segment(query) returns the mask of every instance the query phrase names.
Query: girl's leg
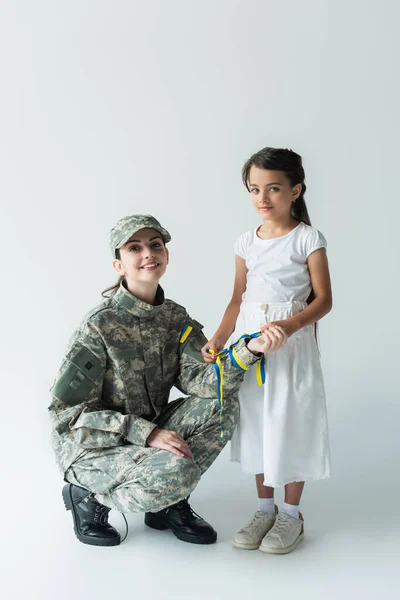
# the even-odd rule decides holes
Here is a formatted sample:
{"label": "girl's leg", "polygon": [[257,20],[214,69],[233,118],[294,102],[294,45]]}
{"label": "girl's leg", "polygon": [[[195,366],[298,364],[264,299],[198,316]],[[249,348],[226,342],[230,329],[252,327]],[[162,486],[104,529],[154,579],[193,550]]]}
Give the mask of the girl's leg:
{"label": "girl's leg", "polygon": [[274,500],[274,487],[268,487],[263,485],[264,478],[264,474],[262,473],[256,475],[256,483],[258,495],[259,510],[267,514],[271,515],[275,515],[276,510]]}
{"label": "girl's leg", "polygon": [[299,505],[301,498],[305,482],[293,482],[285,485],[285,503],[292,505]]}
{"label": "girl's leg", "polygon": [[304,482],[293,482],[286,485],[285,488],[285,496],[284,505],[282,510],[287,513],[296,518],[299,519],[299,507],[302,494],[304,486]]}
{"label": "girl's leg", "polygon": [[268,487],[263,485],[264,478],[264,474],[260,473],[255,476],[258,495],[259,498],[274,498],[274,488],[272,487]]}

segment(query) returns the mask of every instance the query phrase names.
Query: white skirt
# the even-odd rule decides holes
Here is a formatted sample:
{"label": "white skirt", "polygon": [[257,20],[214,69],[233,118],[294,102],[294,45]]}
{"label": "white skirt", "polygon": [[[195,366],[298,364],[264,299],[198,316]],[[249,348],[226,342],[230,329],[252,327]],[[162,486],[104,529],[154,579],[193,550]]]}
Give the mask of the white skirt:
{"label": "white skirt", "polygon": [[[265,373],[266,377],[264,386],[258,386],[254,364],[246,373],[239,393],[240,419],[231,443],[231,461],[240,462],[243,472],[254,474],[264,473],[264,486],[279,487],[292,482],[330,478],[330,455],[325,392],[319,354],[312,324],[292,335],[284,346],[275,353],[266,355]],[[235,342],[243,333],[253,333],[260,330],[261,326],[268,322],[285,319],[303,310],[307,304],[299,301],[280,303],[274,302],[266,304],[243,301],[234,332],[229,343]]]}

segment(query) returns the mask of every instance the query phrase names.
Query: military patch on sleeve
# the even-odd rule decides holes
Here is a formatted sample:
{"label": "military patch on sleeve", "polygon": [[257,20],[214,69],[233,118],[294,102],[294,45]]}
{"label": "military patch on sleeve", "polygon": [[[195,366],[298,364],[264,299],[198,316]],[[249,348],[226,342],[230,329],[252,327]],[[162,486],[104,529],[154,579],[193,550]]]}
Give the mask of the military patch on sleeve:
{"label": "military patch on sleeve", "polygon": [[185,324],[181,332],[180,343],[182,344],[186,341],[193,329],[193,327]]}
{"label": "military patch on sleeve", "polygon": [[201,350],[207,341],[202,331],[202,325],[193,319],[189,319],[189,324],[185,325],[182,330],[180,339],[181,349],[181,354],[184,355],[189,356],[199,362],[203,362],[203,358],[201,352]]}
{"label": "military patch on sleeve", "polygon": [[83,402],[87,399],[91,391],[96,385],[96,381],[102,372],[102,368],[101,361],[91,351],[84,347],[82,347],[68,359],[68,363],[63,373],[57,380],[53,389],[53,394],[59,399],[70,406],[74,406]]}

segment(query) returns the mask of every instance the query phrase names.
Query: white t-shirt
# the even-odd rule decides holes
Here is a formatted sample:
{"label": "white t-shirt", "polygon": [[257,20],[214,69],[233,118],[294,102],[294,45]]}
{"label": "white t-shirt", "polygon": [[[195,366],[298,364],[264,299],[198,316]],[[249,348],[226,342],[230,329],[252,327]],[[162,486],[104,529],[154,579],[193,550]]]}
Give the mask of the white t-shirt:
{"label": "white t-shirt", "polygon": [[311,291],[311,281],[307,263],[308,256],[317,249],[327,247],[327,242],[324,236],[316,229],[301,222],[292,231],[275,239],[261,240],[254,229],[239,236],[235,243],[235,254],[241,257],[245,260],[248,271],[246,289],[242,299],[247,301],[260,302],[273,302],[306,301]]}

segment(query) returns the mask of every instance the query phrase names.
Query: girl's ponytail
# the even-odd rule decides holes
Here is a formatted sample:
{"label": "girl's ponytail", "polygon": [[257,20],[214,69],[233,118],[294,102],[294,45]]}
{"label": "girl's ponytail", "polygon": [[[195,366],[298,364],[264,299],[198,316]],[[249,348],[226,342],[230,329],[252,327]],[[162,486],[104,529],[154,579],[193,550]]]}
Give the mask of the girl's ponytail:
{"label": "girl's ponytail", "polygon": [[305,223],[311,227],[311,221],[309,216],[307,207],[304,199],[304,195],[306,191],[306,185],[304,181],[302,183],[302,190],[300,195],[292,205],[292,215],[295,219]]}

